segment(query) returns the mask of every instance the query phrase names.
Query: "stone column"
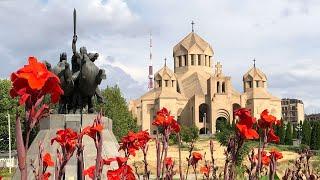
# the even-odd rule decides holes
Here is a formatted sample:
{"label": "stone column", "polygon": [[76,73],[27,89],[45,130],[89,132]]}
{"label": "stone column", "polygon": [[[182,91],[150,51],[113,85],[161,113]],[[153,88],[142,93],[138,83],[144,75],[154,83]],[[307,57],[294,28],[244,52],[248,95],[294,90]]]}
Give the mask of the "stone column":
{"label": "stone column", "polygon": [[220,82],[219,85],[220,83],[219,89],[219,93],[222,93],[222,82],[220,80]]}
{"label": "stone column", "polygon": [[181,59],[182,61],[181,66],[185,66],[185,56],[183,55],[182,54]]}
{"label": "stone column", "polygon": [[173,59],[175,59],[175,68],[179,67],[179,56],[177,56]]}
{"label": "stone column", "polygon": [[194,62],[195,66],[198,66],[198,54],[194,54],[193,57],[194,55]]}
{"label": "stone column", "polygon": [[202,67],[204,65],[204,61],[206,57],[205,56],[204,54],[199,55],[201,56],[201,62],[200,60]]}
{"label": "stone column", "polygon": [[186,65],[191,66],[191,54],[188,54],[188,61],[187,59],[188,64]]}

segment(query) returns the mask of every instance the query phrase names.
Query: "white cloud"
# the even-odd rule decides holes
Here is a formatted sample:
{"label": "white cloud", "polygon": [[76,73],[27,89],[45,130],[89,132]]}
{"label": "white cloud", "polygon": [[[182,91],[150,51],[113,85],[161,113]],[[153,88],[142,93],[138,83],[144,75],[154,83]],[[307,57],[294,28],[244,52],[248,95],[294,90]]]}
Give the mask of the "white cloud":
{"label": "white cloud", "polygon": [[[27,56],[32,55],[54,62],[58,60],[60,51],[67,51],[71,57],[72,15],[73,8],[77,9],[79,46],[86,45],[89,51],[99,52],[101,56],[97,62],[101,66],[106,65],[110,68],[119,68],[123,70],[140,83],[144,83],[146,79],[148,61],[148,31],[153,30],[153,52],[155,72],[162,66],[164,57],[166,56],[172,65],[172,47],[191,31],[191,20],[195,21],[195,31],[205,39],[213,46],[215,53],[215,59],[222,62],[224,73],[231,76],[234,86],[240,91],[242,76],[252,64],[252,59],[257,58],[257,65],[269,76],[269,87],[272,92],[282,97],[292,97],[302,99],[308,108],[320,108],[317,93],[320,89],[318,85],[319,74],[320,28],[320,2],[316,0],[297,0],[287,1],[272,0],[268,1],[206,0],[175,1],[171,0],[77,0],[49,0],[45,2],[39,0],[23,1],[0,1],[0,26],[1,30],[0,61],[6,64],[0,70],[0,76],[5,77],[11,72],[26,61]],[[134,93],[140,94],[141,90]],[[114,57],[113,60],[106,57]]]}

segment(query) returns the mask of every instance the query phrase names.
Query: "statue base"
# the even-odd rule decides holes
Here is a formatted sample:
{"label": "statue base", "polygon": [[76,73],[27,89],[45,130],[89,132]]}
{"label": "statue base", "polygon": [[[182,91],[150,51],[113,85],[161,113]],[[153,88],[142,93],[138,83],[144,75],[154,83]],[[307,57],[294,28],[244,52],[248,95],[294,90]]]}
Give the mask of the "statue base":
{"label": "statue base", "polygon": [[[40,130],[36,137],[33,141],[31,145],[28,150],[27,164],[28,170],[28,179],[34,179],[34,175],[30,164],[31,160],[32,160],[37,168],[38,164],[39,144],[42,141],[44,148],[44,152],[50,153],[55,163],[56,157],[56,152],[59,147],[59,144],[55,142],[55,143],[51,145],[51,139],[56,136],[56,131],[60,129],[69,128],[79,132],[80,126],[80,114],[51,114],[49,117],[40,121]],[[112,120],[106,117],[102,117],[104,125],[103,134],[103,146],[102,157],[105,158],[120,156],[120,154],[118,151],[119,145],[112,131]],[[96,149],[93,140],[87,136],[83,136],[84,154],[84,163],[85,169],[95,164],[96,154]],[[77,180],[77,168],[76,151],[73,156],[68,163],[66,167],[66,180]],[[96,118],[97,114],[83,114],[83,120],[82,118],[83,127],[85,127],[92,124],[94,119]],[[49,167],[47,171],[52,174],[50,179],[54,179],[54,167]],[[17,180],[20,179],[20,172],[18,167],[13,179]],[[102,179],[106,179],[106,173],[107,169],[105,165],[102,175]],[[109,168],[111,169],[117,167],[116,162],[113,162]]]}

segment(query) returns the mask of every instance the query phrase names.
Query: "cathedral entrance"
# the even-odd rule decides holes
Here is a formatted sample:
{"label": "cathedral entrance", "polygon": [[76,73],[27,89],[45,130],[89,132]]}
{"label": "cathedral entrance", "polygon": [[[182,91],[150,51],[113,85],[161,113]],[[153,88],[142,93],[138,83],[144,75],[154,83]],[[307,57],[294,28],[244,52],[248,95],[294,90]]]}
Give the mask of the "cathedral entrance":
{"label": "cathedral entrance", "polygon": [[216,132],[219,132],[227,127],[228,123],[227,119],[224,117],[218,117],[216,121]]}
{"label": "cathedral entrance", "polygon": [[202,134],[209,134],[210,132],[208,128],[204,128],[204,127],[200,129],[199,133]]}

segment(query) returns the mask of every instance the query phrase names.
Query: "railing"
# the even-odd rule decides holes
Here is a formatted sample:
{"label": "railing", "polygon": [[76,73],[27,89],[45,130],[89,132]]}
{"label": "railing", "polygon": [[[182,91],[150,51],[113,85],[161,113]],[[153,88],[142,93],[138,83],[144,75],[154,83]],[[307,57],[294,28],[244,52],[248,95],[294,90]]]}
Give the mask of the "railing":
{"label": "railing", "polygon": [[18,165],[15,163],[15,159],[13,156],[10,160],[10,158],[0,158],[0,167],[15,167]]}

